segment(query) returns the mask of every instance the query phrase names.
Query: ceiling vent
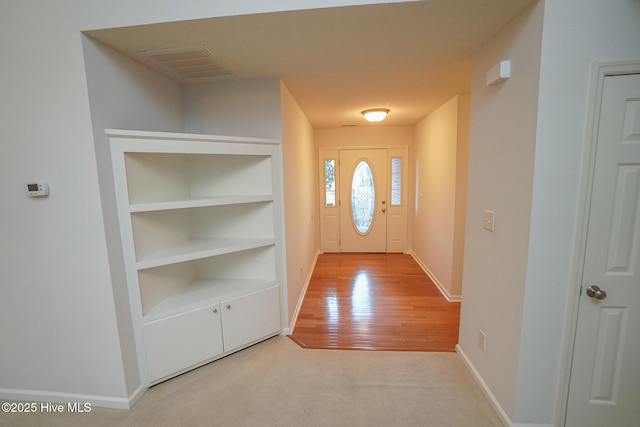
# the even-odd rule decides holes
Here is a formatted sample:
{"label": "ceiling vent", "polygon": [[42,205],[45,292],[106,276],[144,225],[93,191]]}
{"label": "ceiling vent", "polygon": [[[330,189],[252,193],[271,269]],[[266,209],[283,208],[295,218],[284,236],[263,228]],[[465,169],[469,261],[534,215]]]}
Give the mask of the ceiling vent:
{"label": "ceiling vent", "polygon": [[139,54],[151,61],[155,68],[160,70],[172,78],[182,83],[199,82],[232,75],[231,70],[213,55],[209,50],[202,46],[192,47],[142,51]]}

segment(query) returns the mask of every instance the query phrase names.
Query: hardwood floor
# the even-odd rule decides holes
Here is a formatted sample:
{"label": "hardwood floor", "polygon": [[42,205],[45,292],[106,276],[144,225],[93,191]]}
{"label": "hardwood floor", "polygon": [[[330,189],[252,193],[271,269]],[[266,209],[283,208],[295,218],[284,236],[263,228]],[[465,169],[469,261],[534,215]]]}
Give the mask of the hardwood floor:
{"label": "hardwood floor", "polygon": [[318,259],[292,334],[290,338],[303,348],[427,351],[454,351],[458,340],[460,303],[448,303],[436,287],[411,256],[403,254],[343,254],[321,254]]}

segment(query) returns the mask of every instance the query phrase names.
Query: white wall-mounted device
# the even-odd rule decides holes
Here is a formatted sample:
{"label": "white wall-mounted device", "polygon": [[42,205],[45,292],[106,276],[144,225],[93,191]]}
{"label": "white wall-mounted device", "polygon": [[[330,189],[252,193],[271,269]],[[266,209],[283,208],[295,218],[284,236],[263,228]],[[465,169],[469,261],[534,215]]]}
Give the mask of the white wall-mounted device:
{"label": "white wall-mounted device", "polygon": [[26,184],[27,194],[32,197],[48,196],[49,192],[49,187],[48,183],[43,181],[38,181],[40,182],[30,183]]}
{"label": "white wall-mounted device", "polygon": [[511,73],[510,60],[503,60],[497,64],[488,71],[486,75],[486,83],[488,86],[492,86],[500,84],[504,82],[509,78]]}

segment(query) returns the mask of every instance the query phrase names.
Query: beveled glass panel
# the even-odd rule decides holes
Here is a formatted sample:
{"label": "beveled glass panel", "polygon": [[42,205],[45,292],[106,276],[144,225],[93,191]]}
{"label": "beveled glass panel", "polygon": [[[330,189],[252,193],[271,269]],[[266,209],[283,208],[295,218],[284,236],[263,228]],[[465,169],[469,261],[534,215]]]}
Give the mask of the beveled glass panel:
{"label": "beveled glass panel", "polygon": [[351,194],[351,201],[353,220],[358,233],[365,234],[370,230],[373,219],[375,207],[375,186],[371,168],[365,160],[359,162],[355,169],[352,181]]}
{"label": "beveled glass panel", "polygon": [[335,194],[335,159],[324,160],[325,170],[325,206],[329,207],[333,207],[336,205]]}
{"label": "beveled glass panel", "polygon": [[393,206],[402,206],[402,158],[398,157],[395,157],[391,159],[391,204]]}

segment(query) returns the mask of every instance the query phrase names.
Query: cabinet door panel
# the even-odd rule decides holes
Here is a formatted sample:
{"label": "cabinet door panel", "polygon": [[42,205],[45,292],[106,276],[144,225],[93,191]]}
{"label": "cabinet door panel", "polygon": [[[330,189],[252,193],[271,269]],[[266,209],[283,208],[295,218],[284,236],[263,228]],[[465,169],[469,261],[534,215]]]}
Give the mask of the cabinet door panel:
{"label": "cabinet door panel", "polygon": [[144,338],[146,347],[149,382],[153,382],[222,353],[222,344],[221,321],[219,305],[202,308],[145,324],[144,329]]}
{"label": "cabinet door panel", "polygon": [[244,296],[222,302],[221,307],[223,322],[224,351],[227,352],[272,334],[278,333],[281,329],[280,314],[280,290],[279,285]]}

